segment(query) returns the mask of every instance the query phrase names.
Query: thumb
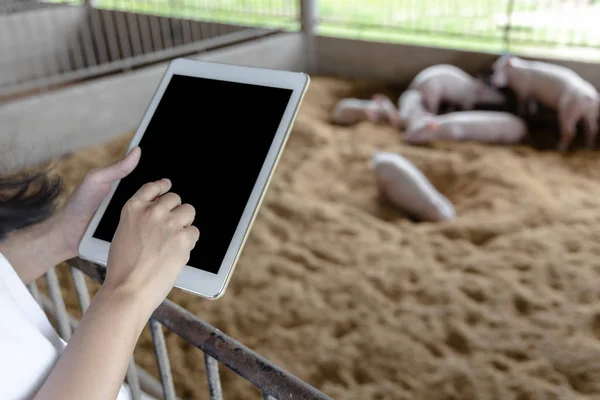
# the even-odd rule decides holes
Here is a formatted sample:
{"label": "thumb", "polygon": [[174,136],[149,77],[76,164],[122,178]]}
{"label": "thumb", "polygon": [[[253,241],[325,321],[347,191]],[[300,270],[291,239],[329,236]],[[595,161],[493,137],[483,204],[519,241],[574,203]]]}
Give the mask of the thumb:
{"label": "thumb", "polygon": [[139,162],[141,154],[141,149],[137,145],[121,160],[109,166],[97,170],[95,174],[99,182],[106,183],[111,183],[128,175],[135,169]]}

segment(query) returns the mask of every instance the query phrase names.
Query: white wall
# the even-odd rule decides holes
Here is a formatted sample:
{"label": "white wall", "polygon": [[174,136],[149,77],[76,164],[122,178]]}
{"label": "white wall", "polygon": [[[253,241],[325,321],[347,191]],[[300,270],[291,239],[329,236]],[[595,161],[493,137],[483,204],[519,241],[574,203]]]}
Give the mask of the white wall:
{"label": "white wall", "polygon": [[[0,105],[0,173],[51,159],[88,145],[100,143],[133,130],[137,127],[167,65],[163,64],[95,80],[58,90],[42,95]],[[303,38],[298,34],[278,34],[269,37],[200,54],[192,58],[209,61],[284,70],[304,71]]]}

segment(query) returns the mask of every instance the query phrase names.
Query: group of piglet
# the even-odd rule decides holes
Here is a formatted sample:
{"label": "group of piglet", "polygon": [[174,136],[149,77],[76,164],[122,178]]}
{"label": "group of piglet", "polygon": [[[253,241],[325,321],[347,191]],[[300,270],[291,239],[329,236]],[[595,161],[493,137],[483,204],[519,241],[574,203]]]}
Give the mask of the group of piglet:
{"label": "group of piglet", "polygon": [[[557,112],[560,135],[557,150],[562,152],[567,150],[576,134],[577,123],[583,121],[585,128],[585,143],[588,148],[593,148],[598,131],[600,96],[593,85],[568,68],[544,62],[525,60],[509,54],[500,57],[492,66],[491,86],[455,66],[445,64],[432,66],[419,73],[398,100],[398,108],[386,95],[378,94],[367,100],[351,98],[341,100],[333,110],[332,119],[336,124],[351,125],[363,120],[378,121],[383,120],[404,131],[403,141],[413,144],[424,144],[435,140],[476,141],[486,143],[511,144],[522,141],[529,131],[524,118],[535,115],[540,104]],[[454,219],[456,214],[453,204],[433,186],[421,171],[409,161],[398,154],[374,150],[371,162],[381,199],[423,221],[442,221]],[[498,89],[509,88],[515,94],[517,101],[517,112],[473,110],[479,105],[504,105],[507,100]],[[449,104],[449,111],[439,115],[441,103]]]}

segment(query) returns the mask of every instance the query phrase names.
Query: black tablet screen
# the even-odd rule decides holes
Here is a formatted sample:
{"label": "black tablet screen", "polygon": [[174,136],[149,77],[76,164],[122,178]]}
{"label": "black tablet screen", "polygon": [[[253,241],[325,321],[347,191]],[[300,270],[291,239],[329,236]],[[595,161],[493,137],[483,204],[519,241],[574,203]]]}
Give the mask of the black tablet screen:
{"label": "black tablet screen", "polygon": [[180,195],[183,202],[194,206],[197,214],[194,224],[201,232],[201,237],[191,255],[188,265],[217,274],[279,126],[293,90],[183,76],[174,74],[139,144],[142,150],[142,157],[136,169],[120,182],[106,211],[92,237],[111,242],[118,224],[121,210],[126,201],[145,183],[163,178],[169,178],[173,184],[172,191]]}

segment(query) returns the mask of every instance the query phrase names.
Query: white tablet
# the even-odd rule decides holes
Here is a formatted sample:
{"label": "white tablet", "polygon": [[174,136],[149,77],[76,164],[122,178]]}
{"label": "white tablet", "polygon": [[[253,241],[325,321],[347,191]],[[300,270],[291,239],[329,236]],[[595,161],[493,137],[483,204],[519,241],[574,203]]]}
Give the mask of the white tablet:
{"label": "white tablet", "polygon": [[80,257],[106,266],[110,243],[115,233],[123,205],[144,183],[168,177],[172,182],[172,191],[180,195],[183,202],[193,205],[196,210],[195,226],[199,228],[201,236],[175,286],[183,290],[214,300],[223,295],[289,134],[300,104],[309,83],[309,78],[306,74],[180,59],[172,61],[160,83],[135,135],[127,151],[138,145],[143,149],[140,163],[129,176],[114,184],[108,197],[104,200],[89,225],[79,247]]}

